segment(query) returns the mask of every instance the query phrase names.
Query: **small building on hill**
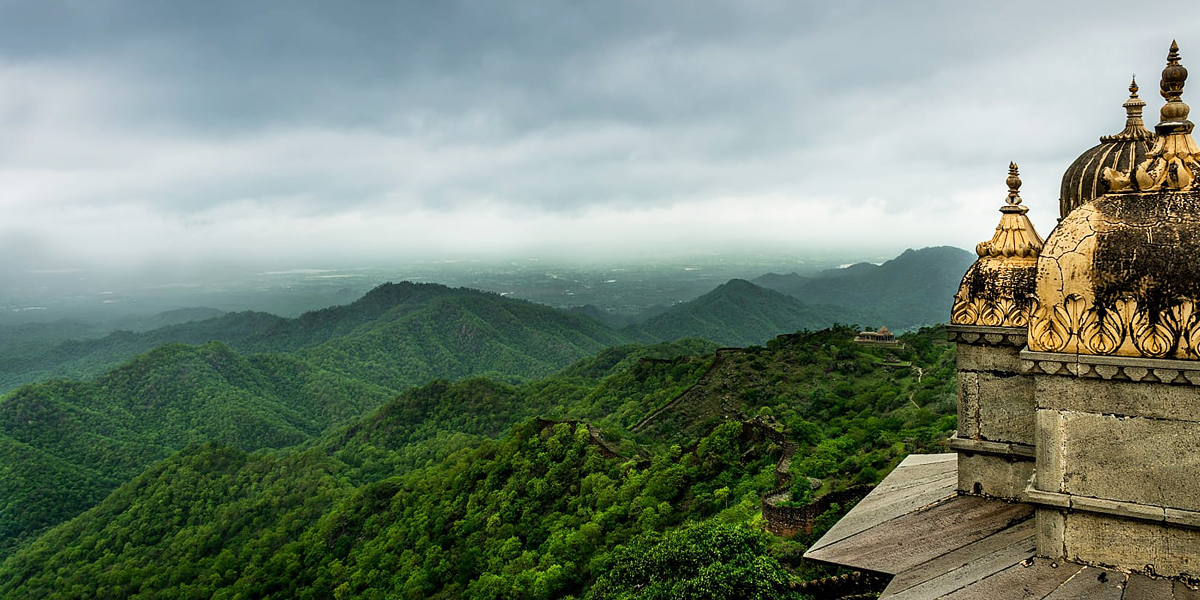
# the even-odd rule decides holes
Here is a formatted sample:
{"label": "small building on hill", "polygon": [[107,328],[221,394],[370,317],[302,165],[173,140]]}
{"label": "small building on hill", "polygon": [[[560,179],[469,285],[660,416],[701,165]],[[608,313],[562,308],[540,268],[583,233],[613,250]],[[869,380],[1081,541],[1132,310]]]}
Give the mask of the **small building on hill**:
{"label": "small building on hill", "polygon": [[948,443],[953,454],[912,455],[804,554],[807,559],[856,569],[888,581],[879,598],[895,600],[969,599],[1016,600],[1110,599],[1115,600],[1200,598],[1200,372],[1200,152],[1182,95],[1187,73],[1173,42],[1159,83],[1164,102],[1153,136],[1143,129],[1136,85],[1131,86],[1125,133],[1103,138],[1105,148],[1089,150],[1063,177],[1062,219],[1044,242],[1027,218],[1016,165],[1010,164],[1008,192],[994,236],[976,247],[979,259],[969,268],[953,301],[948,337],[958,344],[958,430]]}
{"label": "small building on hill", "polygon": [[876,331],[862,331],[858,333],[854,340],[856,343],[873,345],[896,346],[902,345],[896,340],[895,335],[890,332],[886,326],[882,326]]}

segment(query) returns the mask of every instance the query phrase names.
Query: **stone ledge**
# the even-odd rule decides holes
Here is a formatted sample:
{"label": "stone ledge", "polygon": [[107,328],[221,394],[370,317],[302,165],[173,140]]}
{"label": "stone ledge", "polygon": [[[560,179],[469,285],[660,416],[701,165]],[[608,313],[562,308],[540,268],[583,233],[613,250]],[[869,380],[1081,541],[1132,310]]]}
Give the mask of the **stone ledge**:
{"label": "stone ledge", "polygon": [[1157,523],[1173,526],[1200,529],[1200,512],[1159,506],[1073,495],[1064,493],[1043,491],[1030,486],[1023,493],[1022,498],[1025,502],[1041,507],[1086,512]]}
{"label": "stone ledge", "polygon": [[949,441],[949,447],[954,450],[962,452],[995,455],[1016,460],[1034,460],[1036,456],[1035,447],[1031,445],[1014,442],[999,442],[966,438],[959,438],[956,433]]}
{"label": "stone ledge", "polygon": [[947,336],[948,341],[953,342],[980,345],[1025,347],[1027,336],[1027,328],[1007,327],[996,327],[972,325],[955,325],[951,324],[946,326]]}
{"label": "stone ledge", "polygon": [[1087,355],[1041,352],[1022,350],[1020,354],[1023,374],[1041,374],[1070,376],[1092,379],[1185,385],[1200,385],[1200,362],[1183,360]]}

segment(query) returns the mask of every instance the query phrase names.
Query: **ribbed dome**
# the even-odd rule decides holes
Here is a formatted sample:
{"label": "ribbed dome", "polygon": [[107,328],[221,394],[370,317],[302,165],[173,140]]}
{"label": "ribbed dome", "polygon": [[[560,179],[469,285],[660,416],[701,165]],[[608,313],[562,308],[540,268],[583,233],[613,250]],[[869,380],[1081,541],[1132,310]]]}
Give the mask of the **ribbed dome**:
{"label": "ribbed dome", "polygon": [[1130,82],[1130,99],[1123,104],[1128,115],[1124,131],[1114,135],[1100,137],[1101,143],[1087,150],[1070,165],[1064,174],[1060,191],[1060,218],[1065,218],[1072,210],[1108,192],[1103,177],[1104,169],[1109,168],[1128,173],[1143,160],[1155,138],[1154,134],[1145,129],[1142,118],[1142,110],[1146,103],[1137,96],[1138,87],[1135,82]]}
{"label": "ribbed dome", "polygon": [[1029,308],[1034,296],[1036,280],[1036,260],[1043,246],[1043,241],[1026,215],[1028,208],[1022,205],[1019,193],[1021,182],[1016,164],[1011,162],[1007,182],[1010,189],[1005,204],[999,211],[1003,214],[991,240],[979,243],[976,248],[979,258],[968,270],[954,299],[951,311],[951,324],[1007,327],[1024,327],[1028,324]]}
{"label": "ribbed dome", "polygon": [[1200,148],[1192,136],[1193,124],[1187,120],[1188,108],[1181,99],[1186,71],[1179,63],[1178,48],[1173,44],[1160,87],[1166,100],[1154,145],[1143,161],[1121,173],[1112,169],[1103,175],[1111,192],[1070,212],[1049,237],[1037,262],[1037,305],[1030,316],[1028,342],[1031,351],[1200,360],[1200,248],[1200,189],[1192,185],[1200,175]]}

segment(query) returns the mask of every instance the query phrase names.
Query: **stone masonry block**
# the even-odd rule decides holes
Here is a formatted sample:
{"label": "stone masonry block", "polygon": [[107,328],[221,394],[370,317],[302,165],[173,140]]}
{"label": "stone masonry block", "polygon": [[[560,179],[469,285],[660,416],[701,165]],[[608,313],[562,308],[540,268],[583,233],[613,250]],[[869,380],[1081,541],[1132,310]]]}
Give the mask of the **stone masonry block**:
{"label": "stone masonry block", "polygon": [[957,365],[959,370],[980,371],[992,371],[1018,373],[1021,369],[1020,349],[1012,346],[983,346],[960,343],[957,347]]}
{"label": "stone masonry block", "polygon": [[1200,405],[1200,387],[1146,382],[1113,381],[1060,376],[1037,375],[1035,379],[1035,391],[1038,407],[1086,412],[1149,417],[1158,419],[1195,420],[1200,419],[1200,413],[1196,407]]}
{"label": "stone masonry block", "polygon": [[1055,410],[1039,409],[1035,412],[1035,434],[1036,458],[1035,487],[1040,490],[1050,492],[1062,492],[1063,470],[1061,435],[1062,428],[1061,413]]}
{"label": "stone masonry block", "polygon": [[1015,442],[1030,445],[1034,443],[1034,379],[1026,376],[1000,376],[989,373],[979,373],[978,378],[979,426],[979,436],[984,440],[1003,442]]}
{"label": "stone masonry block", "polygon": [[1037,552],[1038,556],[1055,559],[1064,557],[1064,530],[1065,526],[1064,515],[1061,511],[1052,509],[1038,508],[1035,514]]}
{"label": "stone masonry block", "polygon": [[1029,460],[1019,460],[993,455],[960,453],[958,460],[958,490],[967,494],[979,494],[1009,499],[1018,499],[1026,488],[1033,474],[1034,462]]}
{"label": "stone masonry block", "polygon": [[[1084,512],[1074,512],[1067,514],[1058,513],[1064,522],[1062,538],[1067,558],[1090,563],[1101,563],[1140,572],[1149,566],[1158,575],[1175,576],[1200,573],[1200,530],[1172,527],[1166,525]],[[1039,523],[1038,550],[1041,555],[1043,550],[1041,525],[1043,512],[1059,512],[1046,510],[1038,510]],[[1053,543],[1047,535],[1047,547]]]}
{"label": "stone masonry block", "polygon": [[960,371],[958,375],[958,436],[965,438],[979,439],[980,435],[979,418],[979,378],[977,373]]}
{"label": "stone masonry block", "polygon": [[1200,423],[1124,417],[1067,411],[1063,414],[1061,426],[1063,491],[1075,495],[1190,510],[1200,510]]}

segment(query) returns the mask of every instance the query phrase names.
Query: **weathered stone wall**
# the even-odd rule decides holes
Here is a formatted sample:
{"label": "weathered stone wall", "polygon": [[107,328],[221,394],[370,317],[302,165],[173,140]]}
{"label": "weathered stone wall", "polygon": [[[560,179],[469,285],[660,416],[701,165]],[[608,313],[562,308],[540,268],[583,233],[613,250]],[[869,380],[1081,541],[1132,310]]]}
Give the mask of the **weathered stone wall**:
{"label": "weathered stone wall", "polygon": [[1033,472],[1034,416],[1034,379],[1024,372],[1019,352],[1026,339],[1022,328],[952,325],[947,328],[950,340],[957,342],[958,378],[958,431],[950,446],[959,454],[958,472],[959,478],[958,488],[961,493],[1016,499],[1022,494]]}
{"label": "weathered stone wall", "polygon": [[787,489],[777,490],[763,498],[762,512],[767,524],[767,530],[776,535],[790,538],[798,533],[811,534],[817,517],[827,511],[834,503],[843,504],[860,500],[870,492],[873,486],[862,485],[823,495],[807,505],[799,507],[779,505],[790,498],[790,493]]}
{"label": "weathered stone wall", "polygon": [[[1034,483],[1026,497],[1037,506],[1039,554],[1139,570],[1149,567],[1157,573],[1174,576],[1200,574],[1200,387],[1178,377],[1160,377],[1177,383],[1104,379],[1075,375],[1090,371],[1081,366],[1049,374],[1038,372],[1043,353],[1025,353],[1029,369],[1035,376],[1036,409],[1035,428],[1037,455]],[[1173,362],[1139,358],[1103,357],[1103,361],[1121,369],[1166,373]],[[1095,360],[1079,356],[1076,363]]]}

